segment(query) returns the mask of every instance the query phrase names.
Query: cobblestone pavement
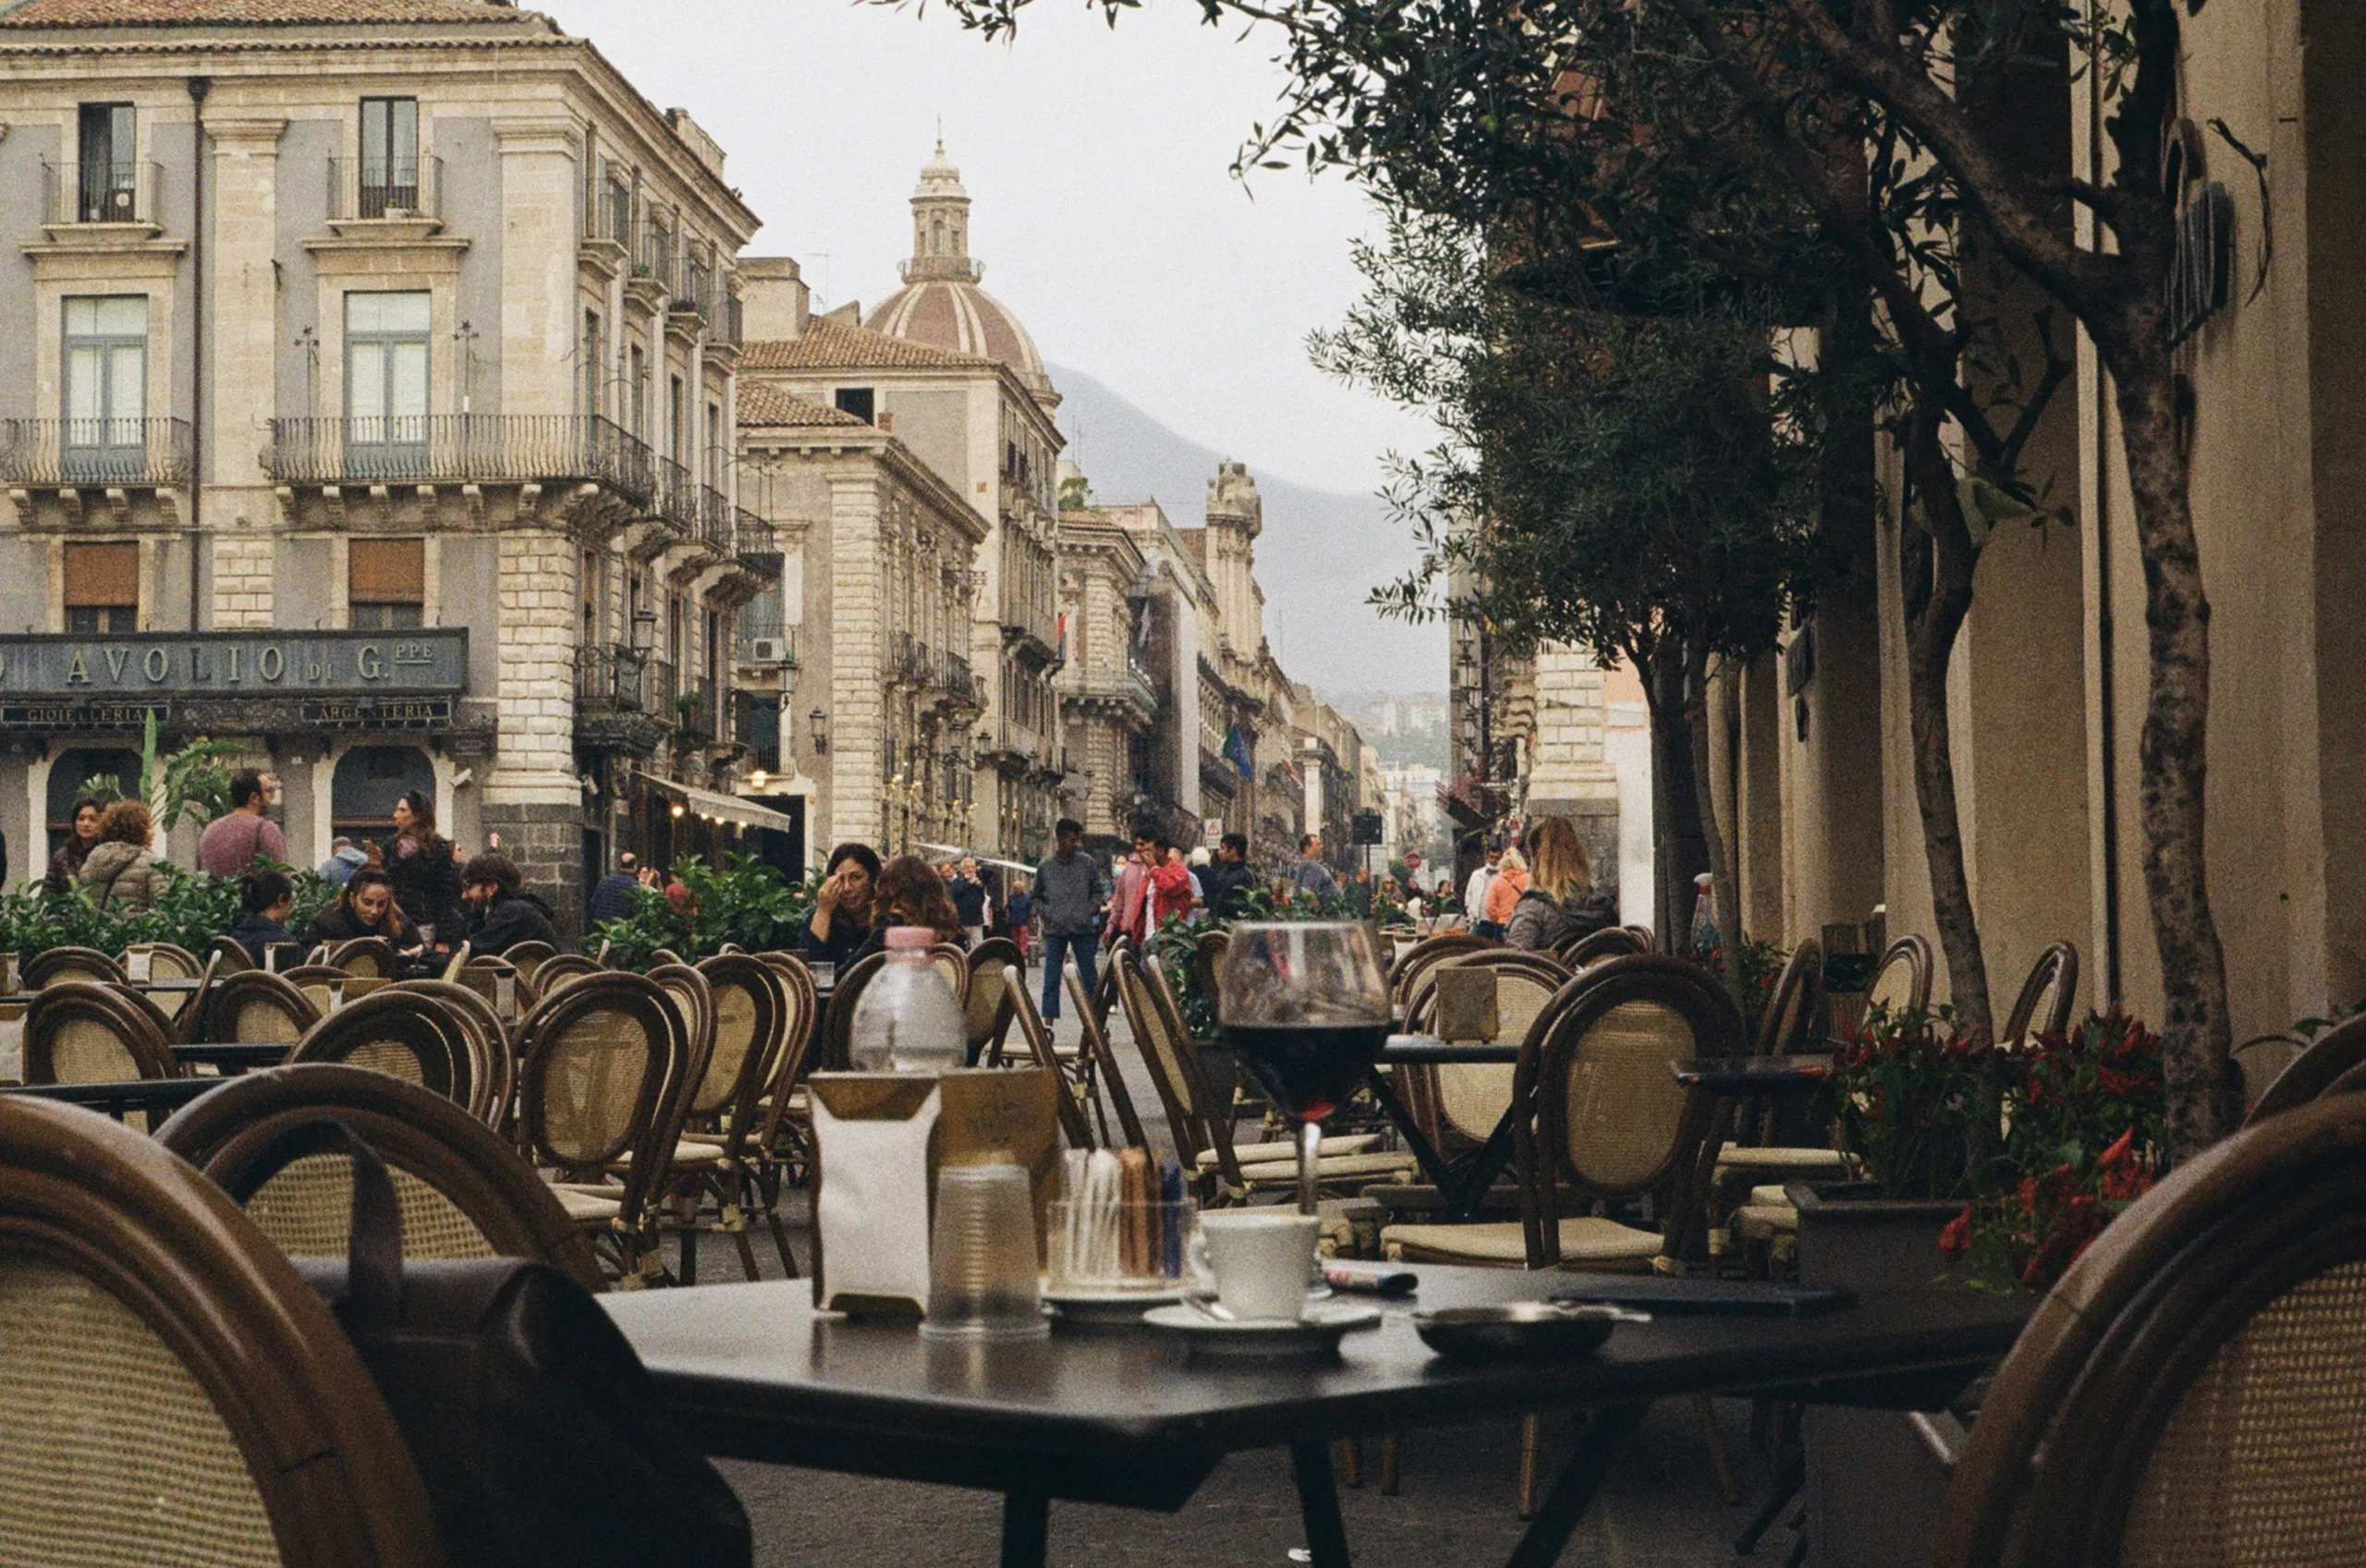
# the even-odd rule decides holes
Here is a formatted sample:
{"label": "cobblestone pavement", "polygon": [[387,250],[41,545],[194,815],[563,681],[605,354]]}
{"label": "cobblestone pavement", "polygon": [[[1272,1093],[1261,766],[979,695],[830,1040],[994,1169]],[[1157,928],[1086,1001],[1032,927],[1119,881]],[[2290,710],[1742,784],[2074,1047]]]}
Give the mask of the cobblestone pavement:
{"label": "cobblestone pavement", "polygon": [[[1000,1498],[992,1494],[759,1465],[728,1464],[723,1467],[750,1511],[762,1568],[826,1563],[827,1568],[898,1568],[907,1564],[992,1564],[998,1550]],[[1763,1488],[1763,1465],[1749,1456],[1747,1404],[1723,1402],[1718,1408],[1728,1449],[1742,1472],[1748,1504],[1729,1509],[1718,1497],[1705,1443],[1689,1404],[1665,1404],[1653,1412],[1565,1554],[1565,1562],[1626,1568],[1732,1562],[1731,1541]],[[1404,1440],[1400,1495],[1384,1498],[1375,1485],[1342,1489],[1343,1514],[1355,1561],[1365,1568],[1494,1564],[1507,1556],[1523,1528],[1514,1511],[1518,1426],[1507,1422],[1411,1432]],[[1049,1562],[1079,1568],[1230,1568],[1245,1564],[1286,1568],[1303,1543],[1287,1452],[1275,1449],[1233,1455],[1178,1513],[1167,1515],[1075,1503],[1054,1505]],[[1119,1056],[1153,1142],[1165,1141],[1158,1100],[1128,1040],[1119,1036]],[[1574,1442],[1575,1421],[1558,1420],[1546,1426],[1545,1476],[1549,1477]],[[738,1278],[736,1259],[710,1241],[699,1259],[705,1282]],[[1778,1562],[1786,1538],[1778,1528],[1760,1554]],[[1377,1473],[1377,1441],[1365,1446],[1367,1479]],[[768,1277],[778,1270],[769,1245],[758,1246]],[[1063,1041],[1075,1038],[1071,1018],[1058,1026]]]}

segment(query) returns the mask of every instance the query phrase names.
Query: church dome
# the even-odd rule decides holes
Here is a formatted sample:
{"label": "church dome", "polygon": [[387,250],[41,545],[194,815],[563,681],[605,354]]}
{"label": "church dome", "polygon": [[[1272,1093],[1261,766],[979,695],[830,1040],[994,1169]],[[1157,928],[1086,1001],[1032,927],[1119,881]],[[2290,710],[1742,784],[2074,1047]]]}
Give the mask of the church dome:
{"label": "church dome", "polygon": [[900,270],[905,286],[872,309],[862,322],[866,328],[954,352],[994,359],[1008,367],[1048,409],[1059,401],[1031,334],[1011,310],[980,287],[983,265],[970,257],[968,244],[970,199],[940,140],[911,197],[914,224],[913,252]]}

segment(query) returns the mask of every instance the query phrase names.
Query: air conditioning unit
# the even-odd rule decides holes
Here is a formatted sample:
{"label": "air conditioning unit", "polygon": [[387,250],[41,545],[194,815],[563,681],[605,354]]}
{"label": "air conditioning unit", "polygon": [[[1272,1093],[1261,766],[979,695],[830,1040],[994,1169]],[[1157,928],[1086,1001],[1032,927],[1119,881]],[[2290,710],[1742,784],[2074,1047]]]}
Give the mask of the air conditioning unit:
{"label": "air conditioning unit", "polygon": [[780,638],[750,638],[750,662],[756,663],[782,664],[793,662],[788,639]]}

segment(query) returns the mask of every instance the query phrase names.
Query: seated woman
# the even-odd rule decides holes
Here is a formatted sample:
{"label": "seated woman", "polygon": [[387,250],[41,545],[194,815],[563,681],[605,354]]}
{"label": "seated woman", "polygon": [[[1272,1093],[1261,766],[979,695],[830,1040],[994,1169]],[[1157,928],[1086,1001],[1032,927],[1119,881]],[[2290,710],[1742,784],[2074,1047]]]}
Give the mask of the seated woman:
{"label": "seated woman", "polygon": [[393,881],[384,869],[365,866],[355,870],[340,890],[338,898],[308,924],[299,940],[307,951],[324,943],[332,945],[361,938],[384,938],[398,954],[421,946],[421,932],[407,920],[396,901]]}
{"label": "seated woman", "polygon": [[284,924],[294,909],[294,884],[288,876],[279,871],[262,870],[249,873],[240,879],[242,914],[228,934],[243,948],[257,967],[270,967],[266,950],[274,945],[292,945],[295,940]]}
{"label": "seated woman", "polygon": [[1616,922],[1616,912],[1607,893],[1595,886],[1588,852],[1572,823],[1565,818],[1550,816],[1539,820],[1531,831],[1529,883],[1510,908],[1505,938],[1508,946],[1531,950],[1552,950]]}
{"label": "seated woman", "polygon": [[941,876],[921,857],[907,855],[891,859],[881,871],[872,898],[872,924],[870,933],[854,956],[856,961],[884,949],[885,932],[890,927],[915,926],[933,928],[939,941],[968,949],[967,937]]}
{"label": "seated woman", "polygon": [[869,845],[855,841],[839,845],[830,856],[811,917],[799,936],[798,952],[807,959],[846,967],[861,953],[871,935],[875,886],[882,870],[879,857]]}

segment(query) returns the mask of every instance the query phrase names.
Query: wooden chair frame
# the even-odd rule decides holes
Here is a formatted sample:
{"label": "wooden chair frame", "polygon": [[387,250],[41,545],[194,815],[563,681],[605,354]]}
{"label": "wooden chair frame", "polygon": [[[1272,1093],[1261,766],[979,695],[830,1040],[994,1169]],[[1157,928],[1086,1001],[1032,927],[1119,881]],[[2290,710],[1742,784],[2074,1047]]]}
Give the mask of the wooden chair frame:
{"label": "wooden chair frame", "polygon": [[1101,1147],[1113,1147],[1107,1112],[1114,1107],[1125,1147],[1150,1149],[1128,1088],[1125,1083],[1102,1017],[1096,1017],[1092,997],[1086,992],[1079,972],[1071,966],[1064,968],[1063,983],[1079,1017],[1082,1039],[1079,1076],[1099,1125]]}
{"label": "wooden chair frame", "polygon": [[508,1029],[482,995],[469,988],[453,982],[425,979],[397,982],[389,989],[418,996],[438,1004],[457,1029],[455,1039],[468,1071],[467,1092],[462,1100],[480,1120],[497,1129],[508,1124],[514,1105],[518,1057]]}
{"label": "wooden chair frame", "polygon": [[2362,1063],[2366,1063],[2366,1014],[2358,1015],[2336,1025],[2309,1043],[2271,1082],[2245,1116],[2245,1125],[2251,1125],[2319,1100]]}
{"label": "wooden chair frame", "polygon": [[1639,936],[1636,928],[1613,926],[1601,929],[1586,934],[1565,945],[1558,954],[1564,963],[1573,968],[1580,968],[1613,957],[1650,954],[1653,946],[1646,937]]}
{"label": "wooden chair frame", "polygon": [[155,1016],[140,1008],[140,1000],[117,987],[90,981],[58,980],[30,996],[24,1020],[23,1076],[27,1086],[60,1083],[54,1053],[55,1032],[74,1020],[95,1020],[112,1032],[132,1061],[139,1079],[163,1079],[187,1076],[169,1052],[170,1031],[159,1028]]}
{"label": "wooden chair frame", "polygon": [[1907,1006],[1917,1011],[1926,1011],[1930,1004],[1934,962],[1931,944],[1919,934],[1908,932],[1891,942],[1866,984],[1868,998],[1880,990],[1884,978],[1894,966],[1904,965],[1909,978]]}
{"label": "wooden chair frame", "polygon": [[844,1071],[851,1068],[850,1041],[852,1017],[861,993],[887,960],[884,951],[862,958],[837,975],[823,1025],[822,1049],[819,1070]]}
{"label": "wooden chair frame", "polygon": [[1004,986],[1006,1006],[1037,1066],[1051,1071],[1060,1090],[1055,1104],[1063,1132],[1070,1148],[1087,1150],[1096,1148],[1092,1126],[1079,1100],[1073,1080],[1063,1069],[1056,1055],[1052,1036],[1032,998],[1027,994],[1022,973],[1015,965],[1005,966]]}
{"label": "wooden chair frame", "polygon": [[115,957],[97,949],[77,946],[63,946],[41,950],[23,964],[19,976],[24,990],[40,991],[59,978],[120,985],[128,983],[127,974]]}
{"label": "wooden chair frame", "polygon": [[[468,1107],[473,1066],[457,1025],[435,1000],[392,987],[359,1000],[317,1021],[289,1053],[290,1064],[349,1064],[353,1052],[372,1045],[394,1045],[408,1052],[420,1066],[420,1088]],[[399,1075],[383,1074],[401,1082]]]}
{"label": "wooden chair frame", "polygon": [[[2080,963],[2075,945],[2066,941],[2054,942],[2041,953],[2015,1002],[2003,1032],[1998,1037],[1998,1042],[2011,1049],[2031,1034],[2062,1034],[2071,1018]],[[2041,1015],[2038,1011],[2040,1002],[2052,987],[2052,998]]]}
{"label": "wooden chair frame", "polygon": [[371,936],[346,940],[332,946],[324,960],[328,966],[341,969],[351,975],[390,978],[396,978],[399,967],[397,956],[390,942],[383,937]]}
{"label": "wooden chair frame", "polygon": [[1004,992],[1006,969],[1018,966],[1023,976],[1023,960],[1015,942],[1006,938],[987,937],[967,954],[968,984],[962,998],[967,1033],[968,1062],[972,1065],[991,1057],[998,1062],[1014,1014],[1014,1005]]}

